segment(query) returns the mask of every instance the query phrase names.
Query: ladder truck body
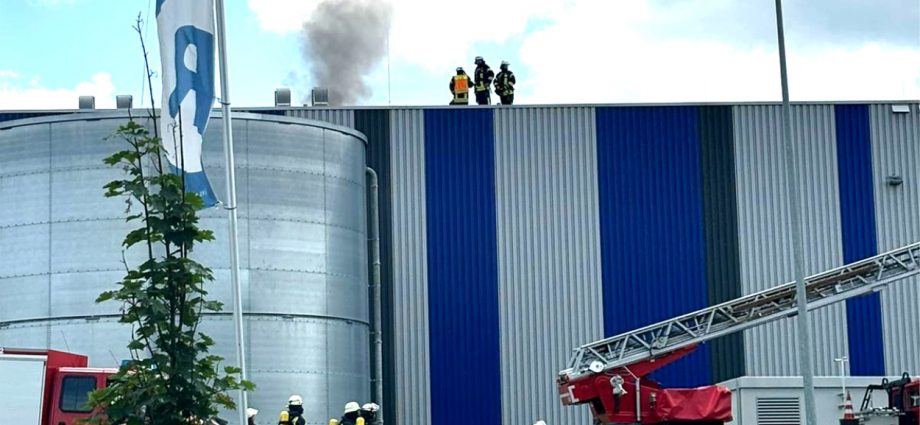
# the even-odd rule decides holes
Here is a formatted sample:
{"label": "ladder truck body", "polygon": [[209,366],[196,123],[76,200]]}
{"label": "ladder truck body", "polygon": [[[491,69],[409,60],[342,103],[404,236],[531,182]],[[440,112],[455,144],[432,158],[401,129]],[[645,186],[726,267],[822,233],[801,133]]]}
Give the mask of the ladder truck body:
{"label": "ladder truck body", "polygon": [[[596,421],[605,424],[669,424],[673,423],[720,424],[731,420],[731,395],[728,389],[717,385],[690,389],[664,389],[646,376],[690,353],[700,344],[716,338],[797,315],[796,284],[792,282],[581,346],[576,348],[567,368],[558,373],[557,382],[561,402],[565,405],[589,404]],[[920,274],[920,242],[805,278],[808,311],[881,290],[890,283]],[[920,415],[918,407],[911,414]]]}

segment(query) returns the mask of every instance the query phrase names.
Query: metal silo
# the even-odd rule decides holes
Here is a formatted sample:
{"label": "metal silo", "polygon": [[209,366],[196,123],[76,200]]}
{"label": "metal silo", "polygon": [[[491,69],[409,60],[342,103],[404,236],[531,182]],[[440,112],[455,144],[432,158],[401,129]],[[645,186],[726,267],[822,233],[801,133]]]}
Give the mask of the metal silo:
{"label": "metal silo", "polygon": [[[249,376],[259,389],[250,395],[250,406],[260,409],[259,423],[273,423],[291,393],[303,395],[309,422],[322,423],[340,415],[345,401],[368,401],[370,393],[368,332],[365,171],[366,138],[354,130],[303,119],[251,114],[233,115],[239,213],[240,260]],[[103,198],[103,184],[123,174],[101,163],[103,158],[123,145],[102,140],[128,119],[127,112],[92,112],[7,122],[0,124],[0,346],[55,348],[90,355],[90,366],[114,366],[127,355],[125,347],[131,329],[118,323],[117,303],[94,304],[94,297],[117,282],[124,273],[120,243],[125,233],[136,225],[124,223],[123,201]],[[197,259],[214,270],[216,280],[211,287],[211,297],[231,306],[226,213],[218,208],[202,211],[201,226],[214,231],[217,240],[196,250]],[[220,115],[216,113],[205,136],[204,166],[219,198],[225,193]],[[230,311],[207,317],[201,328],[218,341],[214,351],[234,363],[234,336]],[[126,255],[129,263],[141,258],[129,251]]]}

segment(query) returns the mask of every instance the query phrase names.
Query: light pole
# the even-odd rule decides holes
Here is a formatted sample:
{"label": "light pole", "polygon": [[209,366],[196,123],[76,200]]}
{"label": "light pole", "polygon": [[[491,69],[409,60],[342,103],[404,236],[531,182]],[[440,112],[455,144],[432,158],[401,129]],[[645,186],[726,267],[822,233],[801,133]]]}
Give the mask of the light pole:
{"label": "light pole", "polygon": [[792,118],[789,100],[782,6],[782,0],[775,0],[775,6],[780,67],[783,105],[783,142],[785,153],[787,185],[787,192],[793,247],[794,271],[796,282],[797,323],[799,367],[803,380],[803,385],[806,425],[817,425],[815,408],[811,342],[807,311],[807,294],[804,279],[803,265],[804,261],[800,193],[796,150],[792,138]]}

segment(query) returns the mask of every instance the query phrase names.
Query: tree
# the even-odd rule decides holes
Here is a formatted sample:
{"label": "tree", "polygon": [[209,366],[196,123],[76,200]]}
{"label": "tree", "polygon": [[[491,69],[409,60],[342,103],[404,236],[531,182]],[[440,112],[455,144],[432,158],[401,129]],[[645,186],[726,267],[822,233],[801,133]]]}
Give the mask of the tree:
{"label": "tree", "polygon": [[[220,367],[224,358],[208,353],[215,341],[198,330],[204,314],[222,311],[222,303],[208,299],[206,286],[213,281],[212,270],[190,258],[195,245],[214,240],[213,232],[198,227],[197,211],[205,206],[199,195],[185,192],[184,175],[171,174],[164,163],[160,137],[156,134],[156,116],[152,105],[149,118],[153,121],[154,135],[131,117],[110,138],[126,143],[128,147],[113,154],[104,160],[107,165],[122,168],[127,176],[105,184],[105,197],[125,197],[127,221],[141,224],[126,235],[123,242],[124,250],[139,246],[145,250],[145,262],[132,266],[124,259],[126,273],[115,289],[100,294],[96,302],[117,301],[123,303],[120,322],[132,325],[132,338],[128,346],[132,358],[122,365],[108,387],[92,392],[89,405],[99,410],[89,421],[96,424],[123,423],[129,425],[189,424],[217,416],[219,408],[235,409],[235,402],[226,392],[242,388],[253,389],[254,385],[238,378],[241,370],[230,366]],[[151,75],[146,49],[141,38],[149,82]],[[138,17],[137,33],[141,34],[141,21]]]}

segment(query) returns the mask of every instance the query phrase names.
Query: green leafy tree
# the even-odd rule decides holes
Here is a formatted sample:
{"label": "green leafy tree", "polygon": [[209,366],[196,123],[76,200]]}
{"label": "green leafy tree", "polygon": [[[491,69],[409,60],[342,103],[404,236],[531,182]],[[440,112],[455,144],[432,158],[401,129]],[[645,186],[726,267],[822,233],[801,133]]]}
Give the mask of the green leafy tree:
{"label": "green leafy tree", "polygon": [[[166,166],[160,140],[156,133],[156,118],[152,107],[150,113],[154,135],[131,117],[110,138],[124,143],[127,147],[104,159],[107,165],[124,169],[125,177],[105,184],[105,197],[125,198],[127,221],[140,225],[124,237],[123,249],[143,249],[146,260],[133,266],[124,260],[126,273],[115,289],[103,292],[96,302],[119,302],[123,304],[120,322],[132,325],[132,339],[127,346],[132,356],[111,379],[110,386],[91,393],[90,404],[98,412],[88,421],[95,424],[162,425],[202,423],[203,419],[215,418],[220,408],[235,409],[235,403],[227,392],[243,388],[251,391],[254,387],[250,382],[239,380],[239,368],[222,365],[223,357],[208,353],[215,341],[198,329],[204,314],[222,311],[222,303],[207,299],[207,285],[213,281],[212,270],[190,258],[195,245],[214,240],[212,231],[199,228],[197,212],[203,205],[202,197],[185,191],[183,176],[170,173]],[[141,39],[145,62],[148,55]],[[140,19],[136,28],[140,35]]]}

